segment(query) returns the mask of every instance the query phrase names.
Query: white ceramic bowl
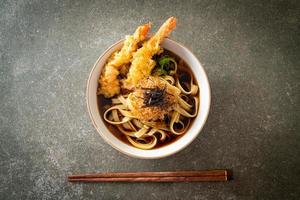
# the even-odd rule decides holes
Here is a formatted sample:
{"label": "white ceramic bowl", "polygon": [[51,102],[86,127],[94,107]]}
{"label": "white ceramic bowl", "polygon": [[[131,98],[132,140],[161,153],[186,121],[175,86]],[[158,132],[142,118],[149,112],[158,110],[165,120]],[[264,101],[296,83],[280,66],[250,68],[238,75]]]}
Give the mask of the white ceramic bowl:
{"label": "white ceramic bowl", "polygon": [[112,147],[125,154],[134,157],[146,159],[154,159],[169,156],[181,150],[187,146],[197,137],[204,125],[208,116],[210,107],[211,97],[210,88],[206,73],[198,60],[192,52],[182,45],[170,39],[165,39],[162,45],[162,47],[174,53],[184,60],[191,68],[199,85],[200,93],[200,101],[198,114],[193,124],[181,138],[171,144],[152,150],[142,150],[129,145],[116,138],[106,127],[98,109],[97,100],[97,95],[96,93],[98,85],[98,79],[102,69],[110,55],[114,52],[122,47],[123,40],[116,43],[111,46],[99,57],[91,71],[87,83],[87,92],[86,94],[88,111],[91,119],[96,129],[105,141],[111,145]]}

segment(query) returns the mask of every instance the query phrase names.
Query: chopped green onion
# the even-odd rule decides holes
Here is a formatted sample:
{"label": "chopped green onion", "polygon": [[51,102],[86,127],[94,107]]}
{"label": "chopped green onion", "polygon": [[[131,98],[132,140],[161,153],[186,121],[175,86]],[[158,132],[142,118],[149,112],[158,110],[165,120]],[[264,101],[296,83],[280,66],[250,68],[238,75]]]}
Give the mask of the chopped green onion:
{"label": "chopped green onion", "polygon": [[[164,56],[158,60],[158,64],[154,70],[153,69],[153,74],[156,75],[160,76],[165,75],[172,75],[176,73],[177,69],[177,64],[174,58],[168,56]],[[172,63],[175,66],[171,66]]]}
{"label": "chopped green onion", "polygon": [[[177,68],[177,64],[175,60],[176,59],[174,59],[170,57],[164,57],[159,60],[159,64],[162,70],[164,70],[168,73],[166,74],[174,74],[176,72]],[[170,69],[170,66],[172,62],[174,65],[174,69]]]}

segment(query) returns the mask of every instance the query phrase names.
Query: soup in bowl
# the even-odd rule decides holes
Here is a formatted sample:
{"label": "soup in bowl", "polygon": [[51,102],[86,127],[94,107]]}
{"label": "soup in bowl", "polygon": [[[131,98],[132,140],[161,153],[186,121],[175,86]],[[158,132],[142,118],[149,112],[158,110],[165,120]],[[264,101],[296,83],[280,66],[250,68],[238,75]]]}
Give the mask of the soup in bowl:
{"label": "soup in bowl", "polygon": [[[95,127],[104,140],[116,149],[125,154],[135,157],[149,159],[165,157],[173,154],[183,149],[195,139],[204,125],[208,115],[210,106],[210,86],[205,71],[196,57],[184,46],[170,39],[165,38],[153,39],[147,39],[142,43],[138,41],[135,47],[127,44],[129,39],[134,43],[134,37],[129,37],[114,44],[110,47],[99,57],[90,74],[87,85],[87,101],[88,111]],[[130,50],[135,52],[129,57]],[[127,47],[126,51],[122,50]],[[158,32],[162,29],[164,24]]]}

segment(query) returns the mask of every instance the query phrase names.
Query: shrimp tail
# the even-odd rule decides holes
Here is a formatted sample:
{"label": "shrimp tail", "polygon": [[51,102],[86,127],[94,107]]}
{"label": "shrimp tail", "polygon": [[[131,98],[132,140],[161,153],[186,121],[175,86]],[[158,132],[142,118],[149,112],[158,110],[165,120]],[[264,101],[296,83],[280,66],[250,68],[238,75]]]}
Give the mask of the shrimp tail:
{"label": "shrimp tail", "polygon": [[139,43],[143,41],[147,38],[148,31],[149,31],[151,27],[151,23],[147,23],[137,28],[133,35],[127,36],[124,42],[123,46],[119,52],[113,54],[106,65],[105,65],[102,73],[99,79],[99,83],[98,94],[102,94],[106,97],[109,98],[120,93],[120,83],[118,77],[119,74],[122,67],[130,62],[132,58],[134,53],[137,51]]}
{"label": "shrimp tail", "polygon": [[136,40],[140,41],[144,41],[146,38],[149,31],[151,27],[151,23],[146,23],[148,24],[144,24],[143,26],[138,27],[133,36],[135,39]]}
{"label": "shrimp tail", "polygon": [[148,31],[150,30],[151,26],[150,22],[137,28],[133,35],[127,36],[123,46],[121,50],[117,53],[115,54],[113,59],[108,63],[113,66],[119,70],[124,64],[128,64],[131,60],[134,54],[138,48],[138,44],[143,41],[147,38]]}
{"label": "shrimp tail", "polygon": [[176,27],[177,21],[175,17],[170,17],[169,19],[164,22],[164,23],[159,29],[153,37],[149,40],[149,44],[153,45],[157,44],[159,45],[165,38],[169,36],[169,35]]}
{"label": "shrimp tail", "polygon": [[170,17],[149,40],[145,42],[141,48],[137,50],[133,57],[129,71],[127,75],[127,79],[123,81],[123,87],[127,89],[131,89],[141,80],[149,76],[156,63],[155,62],[152,58],[153,56],[161,51],[161,49],[160,45],[163,40],[175,29],[176,25],[176,18],[174,17]]}

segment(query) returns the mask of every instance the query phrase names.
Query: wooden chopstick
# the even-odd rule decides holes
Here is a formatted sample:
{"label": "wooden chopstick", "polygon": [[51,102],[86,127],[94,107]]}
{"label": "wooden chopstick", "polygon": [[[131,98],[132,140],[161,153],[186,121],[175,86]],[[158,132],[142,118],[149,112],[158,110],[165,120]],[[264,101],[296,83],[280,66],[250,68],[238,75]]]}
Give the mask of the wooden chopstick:
{"label": "wooden chopstick", "polygon": [[68,176],[68,181],[73,182],[179,182],[202,181],[228,181],[228,170],[206,170],[204,171],[185,171],[163,172],[122,172],[108,173],[110,172],[105,173],[87,174],[82,174],[72,175]]}

